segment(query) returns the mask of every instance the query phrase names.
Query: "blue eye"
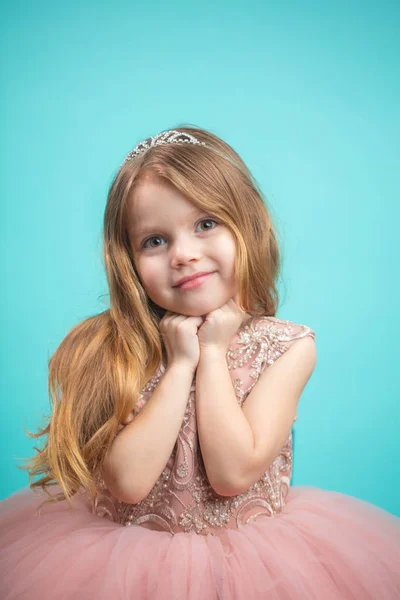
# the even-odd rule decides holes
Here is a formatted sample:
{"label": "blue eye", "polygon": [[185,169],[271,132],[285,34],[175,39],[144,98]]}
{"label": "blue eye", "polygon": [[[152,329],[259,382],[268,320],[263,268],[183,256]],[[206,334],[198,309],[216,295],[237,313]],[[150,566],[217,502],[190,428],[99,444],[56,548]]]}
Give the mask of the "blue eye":
{"label": "blue eye", "polygon": [[[142,247],[143,248],[155,248],[160,247],[160,245],[152,246],[147,246],[147,243],[151,241],[152,240],[163,239],[162,236],[153,236],[148,238],[143,242]],[[198,224],[206,222],[211,222],[215,223],[217,222],[213,219],[207,218],[202,218],[198,223]],[[214,228],[215,227],[211,227],[204,230],[202,231],[207,231]]]}

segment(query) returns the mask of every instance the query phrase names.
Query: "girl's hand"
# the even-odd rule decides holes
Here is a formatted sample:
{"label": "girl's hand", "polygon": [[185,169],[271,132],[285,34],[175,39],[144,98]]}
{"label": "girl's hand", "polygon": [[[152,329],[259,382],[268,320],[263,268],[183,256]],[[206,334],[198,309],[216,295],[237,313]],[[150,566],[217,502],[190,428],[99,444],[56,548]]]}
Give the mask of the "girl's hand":
{"label": "girl's hand", "polygon": [[198,327],[204,322],[202,317],[187,316],[167,311],[161,320],[159,326],[164,342],[166,349],[168,366],[174,363],[185,364],[195,371],[199,362],[200,354],[199,341],[197,335]]}
{"label": "girl's hand", "polygon": [[225,353],[233,336],[240,327],[247,316],[246,312],[239,308],[232,297],[225,305],[207,314],[205,318],[204,322],[198,330],[197,334],[199,339],[200,351],[203,349],[215,348]]}

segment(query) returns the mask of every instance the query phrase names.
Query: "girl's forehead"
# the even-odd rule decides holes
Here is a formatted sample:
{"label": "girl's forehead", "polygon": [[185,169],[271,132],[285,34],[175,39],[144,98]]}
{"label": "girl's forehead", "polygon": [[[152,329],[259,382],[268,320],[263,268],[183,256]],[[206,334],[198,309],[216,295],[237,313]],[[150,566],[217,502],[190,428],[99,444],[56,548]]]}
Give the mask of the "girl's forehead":
{"label": "girl's forehead", "polygon": [[133,191],[133,197],[138,198],[144,197],[148,197],[154,195],[173,193],[179,193],[177,189],[169,183],[146,176],[146,178],[142,178],[137,182]]}
{"label": "girl's forehead", "polygon": [[156,183],[152,181],[142,182],[136,187],[132,195],[131,202],[128,203],[128,209],[127,213],[129,222],[128,226],[132,233],[136,235],[140,235],[147,231],[152,229],[155,225],[159,225],[173,218],[183,225],[188,221],[205,212],[188,199],[178,190],[171,185],[167,185],[163,183]]}
{"label": "girl's forehead", "polygon": [[178,188],[171,182],[151,171],[144,171],[139,176],[131,193],[128,202],[136,218],[139,218],[154,210],[158,210],[166,206],[173,210],[175,214],[178,212],[186,213],[200,211],[198,202],[192,198],[183,190]]}

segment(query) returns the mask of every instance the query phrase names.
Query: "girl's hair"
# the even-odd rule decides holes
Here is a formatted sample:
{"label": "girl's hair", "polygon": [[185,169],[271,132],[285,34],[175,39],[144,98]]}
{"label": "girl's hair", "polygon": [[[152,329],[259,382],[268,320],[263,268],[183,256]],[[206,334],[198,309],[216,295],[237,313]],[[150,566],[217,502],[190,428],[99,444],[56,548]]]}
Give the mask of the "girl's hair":
{"label": "girl's hair", "polygon": [[[229,228],[236,242],[235,271],[238,280],[239,302],[243,310],[253,315],[275,316],[278,304],[277,281],[280,259],[276,234],[262,194],[255,180],[237,153],[226,143],[210,132],[190,125],[174,128],[193,135],[204,144],[174,143],[155,146],[126,162],[119,170],[110,186],[104,217],[104,260],[110,295],[110,308],[102,313],[89,317],[71,329],[49,360],[48,391],[52,408],[52,416],[46,416],[46,425],[36,433],[26,432],[32,438],[48,435],[44,446],[32,459],[24,459],[29,465],[17,468],[28,470],[31,489],[41,487],[50,497],[40,505],[67,499],[72,508],[70,497],[77,493],[82,485],[93,501],[98,491],[98,484],[104,459],[114,440],[119,424],[125,421],[136,404],[142,389],[159,368],[165,349],[158,325],[166,310],[152,302],[142,285],[135,268],[127,230],[126,210],[128,201],[133,201],[135,188],[144,176],[172,185],[196,206],[215,216]],[[63,491],[51,496],[46,489],[58,483]],[[33,476],[44,475],[38,481],[32,482]]]}

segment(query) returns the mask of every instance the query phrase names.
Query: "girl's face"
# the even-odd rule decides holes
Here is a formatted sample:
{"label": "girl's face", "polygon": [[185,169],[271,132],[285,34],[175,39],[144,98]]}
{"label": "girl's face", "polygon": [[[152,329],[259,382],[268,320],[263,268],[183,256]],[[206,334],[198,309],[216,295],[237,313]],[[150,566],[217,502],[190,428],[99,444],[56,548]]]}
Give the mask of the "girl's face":
{"label": "girl's face", "polygon": [[[171,312],[189,316],[203,316],[227,303],[232,298],[237,301],[237,283],[234,275],[235,241],[229,229],[222,223],[212,218],[212,215],[202,211],[189,201],[173,186],[146,178],[135,187],[133,199],[128,206],[128,231],[136,269],[145,290],[153,302]],[[212,273],[198,286],[187,289],[175,286],[180,279],[199,272]]]}

